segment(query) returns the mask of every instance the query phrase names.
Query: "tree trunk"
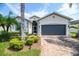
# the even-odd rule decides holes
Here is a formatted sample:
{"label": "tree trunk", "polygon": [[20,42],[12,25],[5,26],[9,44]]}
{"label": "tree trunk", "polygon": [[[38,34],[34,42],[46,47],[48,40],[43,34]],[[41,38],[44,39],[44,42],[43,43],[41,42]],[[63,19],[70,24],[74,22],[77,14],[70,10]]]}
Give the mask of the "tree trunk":
{"label": "tree trunk", "polygon": [[24,42],[25,38],[24,27],[24,12],[25,6],[24,5],[26,4],[22,3],[21,4],[21,27],[20,31],[21,35],[21,38]]}
{"label": "tree trunk", "polygon": [[9,31],[9,27],[7,27],[6,31],[8,32]]}
{"label": "tree trunk", "polygon": [[5,31],[6,31],[4,26],[2,26],[2,27],[5,33]]}
{"label": "tree trunk", "polygon": [[70,3],[69,4],[69,8],[72,8],[72,5],[74,4]]}
{"label": "tree trunk", "polygon": [[31,49],[31,45],[29,45],[29,49]]}
{"label": "tree trunk", "polygon": [[3,24],[1,24],[2,27],[5,32],[6,30],[5,29],[5,25]]}
{"label": "tree trunk", "polygon": [[6,28],[7,33],[9,30],[10,25],[7,25]]}

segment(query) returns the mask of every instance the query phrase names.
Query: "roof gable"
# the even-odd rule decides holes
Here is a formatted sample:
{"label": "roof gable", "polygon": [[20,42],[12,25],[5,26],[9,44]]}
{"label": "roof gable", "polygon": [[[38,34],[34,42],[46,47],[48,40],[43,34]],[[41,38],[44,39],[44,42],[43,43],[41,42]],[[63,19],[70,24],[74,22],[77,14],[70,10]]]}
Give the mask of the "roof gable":
{"label": "roof gable", "polygon": [[35,15],[29,18],[30,19],[34,18],[34,17],[39,19],[41,17],[39,17]]}
{"label": "roof gable", "polygon": [[38,21],[42,20],[43,19],[52,15],[56,15],[66,19],[68,20],[72,20],[73,19],[67,16],[65,16],[61,14],[54,12],[46,16],[44,16],[44,17],[39,19]]}

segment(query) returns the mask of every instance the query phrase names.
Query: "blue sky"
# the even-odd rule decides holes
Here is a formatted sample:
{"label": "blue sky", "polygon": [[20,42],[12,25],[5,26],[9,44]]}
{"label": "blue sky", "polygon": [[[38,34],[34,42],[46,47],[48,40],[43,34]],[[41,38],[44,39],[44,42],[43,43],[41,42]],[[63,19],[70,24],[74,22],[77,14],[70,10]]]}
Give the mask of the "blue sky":
{"label": "blue sky", "polygon": [[[75,4],[74,2],[72,9],[71,7],[70,9],[67,3],[26,3],[25,6],[25,17],[28,18],[34,15],[36,15],[40,17],[44,17],[44,16],[54,12],[57,12],[64,15],[69,16],[75,19],[79,19],[79,10],[78,12],[79,8],[79,6],[78,8],[79,4]],[[11,3],[13,4],[9,3],[2,3],[4,4],[0,4],[0,13],[4,15],[8,15],[9,11],[13,12],[13,16],[17,16],[20,15],[20,4],[16,3]]]}

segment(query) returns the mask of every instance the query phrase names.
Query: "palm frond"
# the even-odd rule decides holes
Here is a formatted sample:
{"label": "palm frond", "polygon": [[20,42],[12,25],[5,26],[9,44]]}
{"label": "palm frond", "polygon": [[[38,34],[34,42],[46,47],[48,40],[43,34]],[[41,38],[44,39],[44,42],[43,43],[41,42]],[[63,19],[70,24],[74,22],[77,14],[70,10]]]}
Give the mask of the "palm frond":
{"label": "palm frond", "polygon": [[72,8],[72,5],[74,4],[70,3],[69,4],[69,8]]}

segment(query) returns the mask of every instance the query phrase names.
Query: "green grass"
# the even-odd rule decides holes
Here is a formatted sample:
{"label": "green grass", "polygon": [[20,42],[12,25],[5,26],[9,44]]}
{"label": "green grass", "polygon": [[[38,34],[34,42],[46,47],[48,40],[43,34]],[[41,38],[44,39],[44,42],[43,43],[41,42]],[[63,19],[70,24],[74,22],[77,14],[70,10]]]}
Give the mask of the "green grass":
{"label": "green grass", "polygon": [[9,46],[9,42],[0,42],[0,56],[39,56],[41,51],[38,49],[31,49],[27,51],[28,50],[24,51],[18,51],[6,52],[5,51]]}

